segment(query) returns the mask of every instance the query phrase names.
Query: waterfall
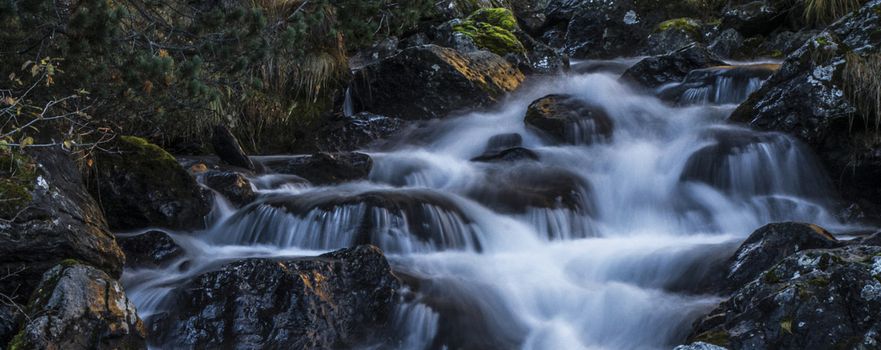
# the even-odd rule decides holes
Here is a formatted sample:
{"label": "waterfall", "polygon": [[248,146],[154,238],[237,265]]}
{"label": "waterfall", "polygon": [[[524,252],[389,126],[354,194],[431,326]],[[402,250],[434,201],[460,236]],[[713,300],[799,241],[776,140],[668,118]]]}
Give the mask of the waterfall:
{"label": "waterfall", "polygon": [[[766,223],[780,221],[807,221],[833,229],[846,227],[835,217],[834,192],[828,178],[810,151],[789,135],[757,132],[726,124],[727,115],[768,77],[769,65],[743,65],[694,71],[682,82],[660,88],[658,98],[632,90],[602,66],[585,64],[585,72],[546,79],[519,91],[494,110],[469,113],[429,123],[396,141],[393,148],[365,151],[374,159],[373,169],[367,180],[318,188],[290,175],[268,174],[252,179],[260,196],[256,202],[218,216],[210,229],[191,234],[172,234],[187,251],[187,263],[156,270],[126,271],[123,280],[143,316],[171,306],[163,297],[171,287],[200,273],[242,257],[305,256],[358,244],[371,243],[384,249],[396,274],[404,277],[406,298],[395,311],[390,323],[391,344],[365,344],[366,348],[597,349],[666,349],[683,340],[694,320],[718,304],[720,296],[704,295],[689,289],[755,229]],[[553,145],[524,125],[523,119],[529,103],[548,94],[568,94],[605,110],[614,123],[613,137],[597,142],[583,139],[593,126],[586,122],[571,129],[575,145]],[[538,159],[498,162],[471,161],[508,144],[531,150]]]}

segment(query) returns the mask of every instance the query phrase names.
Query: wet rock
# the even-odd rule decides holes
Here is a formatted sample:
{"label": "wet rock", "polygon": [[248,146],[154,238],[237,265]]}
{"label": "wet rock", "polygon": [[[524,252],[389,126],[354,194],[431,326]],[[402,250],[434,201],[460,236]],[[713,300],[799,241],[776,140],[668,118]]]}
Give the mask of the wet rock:
{"label": "wet rock", "polygon": [[604,142],[612,137],[614,126],[613,121],[601,107],[595,106],[569,95],[549,95],[533,102],[529,107],[526,114],[525,121],[528,126],[541,132],[559,142],[574,144],[590,144],[600,142]]}
{"label": "wet rock", "polygon": [[878,279],[881,271],[881,247],[849,246],[844,248],[803,250],[785,258],[786,252],[773,252],[782,260],[750,282],[739,287],[728,300],[722,303],[707,316],[697,322],[689,339],[737,349],[875,349],[881,338],[881,314],[877,313],[881,305],[881,283]]}
{"label": "wet rock", "polygon": [[215,126],[212,138],[212,145],[215,152],[222,161],[230,165],[253,171],[256,170],[254,164],[244,151],[236,137],[231,132],[228,128],[222,125]]}
{"label": "wet rock", "polygon": [[483,51],[462,54],[454,50],[433,45],[417,47],[409,48],[390,58],[369,66],[356,73],[353,83],[353,96],[359,106],[364,110],[387,116],[409,120],[440,118],[457,111],[462,111],[477,107],[487,106],[498,101],[503,95],[518,88],[524,79],[523,73],[497,55]]}
{"label": "wet rock", "polygon": [[528,160],[537,161],[539,160],[539,156],[534,151],[521,147],[512,148],[490,153],[486,153],[478,157],[471,159],[472,161],[493,163],[496,162],[515,162]]}
{"label": "wet rock", "polygon": [[881,147],[877,142],[877,132],[875,127],[877,99],[865,97],[875,93],[877,86],[869,76],[877,76],[874,72],[881,50],[881,37],[874,34],[881,30],[881,17],[878,13],[879,1],[871,1],[860,10],[837,22],[788,57],[778,72],[732,114],[731,121],[746,123],[757,129],[787,132],[806,142],[819,156],[839,190],[846,199],[855,202],[881,203]]}
{"label": "wet rock", "polygon": [[679,49],[702,42],[702,23],[694,19],[686,18],[680,18],[662,22],[656,31],[648,36],[646,45],[642,53],[645,55],[662,55],[679,50]]}
{"label": "wet rock", "polygon": [[324,152],[339,152],[352,151],[372,145],[378,141],[392,137],[406,126],[406,122],[400,119],[387,117],[366,112],[362,112],[351,116],[339,115],[324,123],[322,127],[316,132],[316,136],[313,143],[318,150]]}
{"label": "wet rock", "polygon": [[348,60],[350,69],[355,70],[361,69],[366,66],[395,55],[399,52],[398,48],[400,44],[400,40],[397,37],[391,36],[382,39],[369,47],[360,50]]}
{"label": "wet rock", "polygon": [[368,155],[356,152],[334,153],[326,153],[322,152],[311,155],[267,161],[263,164],[278,173],[296,175],[306,179],[316,185],[326,185],[366,179],[372,169],[373,161]]}
{"label": "wet rock", "polygon": [[211,205],[209,197],[190,175],[178,163],[175,158],[157,146],[139,138],[124,136],[118,139],[111,152],[97,153],[94,166],[90,170],[89,191],[99,201],[112,230],[128,230],[156,226],[174,229],[196,229],[204,227],[203,217],[210,211]]}
{"label": "wet rock", "polygon": [[786,13],[793,5],[777,0],[760,0],[737,4],[730,4],[723,10],[720,28],[727,29],[733,29],[742,34],[748,37],[768,34],[785,22],[787,13]]}
{"label": "wet rock", "polygon": [[378,336],[378,332],[387,321],[397,301],[396,294],[399,284],[380,250],[372,246],[359,246],[322,255],[318,257],[283,260],[263,259],[247,259],[229,264],[219,270],[201,275],[174,291],[169,311],[151,318],[151,343],[165,347],[224,348],[267,348],[312,349],[349,348]]}
{"label": "wet rock", "polygon": [[237,207],[240,207],[254,201],[257,196],[250,181],[243,175],[239,173],[230,171],[209,171],[203,175],[205,185],[218,192]]}
{"label": "wet rock", "polygon": [[698,45],[693,45],[665,55],[646,58],[630,68],[622,75],[621,79],[645,88],[654,89],[665,84],[683,81],[690,72],[699,69],[725,65],[723,61],[703,47]]}
{"label": "wet rock", "polygon": [[701,342],[697,342],[687,345],[681,345],[677,346],[672,350],[727,350],[726,348],[707,343]]}
{"label": "wet rock", "polygon": [[46,272],[43,279],[28,306],[29,317],[10,344],[11,349],[146,349],[146,332],[133,304],[126,296],[120,283],[102,271],[90,266],[68,260]]}
{"label": "wet rock", "polygon": [[133,236],[121,237],[117,239],[126,256],[126,267],[135,269],[140,268],[155,268],[162,267],[182,256],[184,252],[182,248],[166,233],[161,231],[150,231],[145,233]]}
{"label": "wet rock", "polygon": [[743,102],[754,92],[761,88],[762,84],[779,69],[780,65],[776,64],[753,64],[737,66],[720,66],[694,70],[688,73],[684,80],[678,84],[670,84],[658,90],[657,95],[663,100],[683,105],[694,104],[734,104]]}
{"label": "wet rock", "polygon": [[737,31],[731,28],[722,31],[711,40],[707,47],[710,52],[723,58],[727,58],[736,57],[740,54],[739,50],[744,46],[744,37]]}
{"label": "wet rock", "polygon": [[730,261],[730,265],[726,280],[728,290],[733,290],[745,285],[758,277],[765,271],[796,252],[812,249],[834,248],[843,245],[827,231],[817,225],[789,222],[766,225],[752,233],[736,252]]}
{"label": "wet rock", "polygon": [[122,270],[124,257],[112,234],[108,230],[106,222],[99,206],[86,190],[80,173],[71,155],[59,148],[40,147],[28,149],[27,161],[33,168],[33,188],[29,193],[30,198],[16,214],[0,224],[0,293],[10,297],[16,302],[24,304],[41,279],[44,272],[67,258],[74,258],[105,270],[111,277],[118,278]]}
{"label": "wet rock", "polygon": [[8,344],[15,335],[18,329],[18,325],[20,324],[21,312],[17,305],[11,305],[8,301],[0,305],[0,344]]}

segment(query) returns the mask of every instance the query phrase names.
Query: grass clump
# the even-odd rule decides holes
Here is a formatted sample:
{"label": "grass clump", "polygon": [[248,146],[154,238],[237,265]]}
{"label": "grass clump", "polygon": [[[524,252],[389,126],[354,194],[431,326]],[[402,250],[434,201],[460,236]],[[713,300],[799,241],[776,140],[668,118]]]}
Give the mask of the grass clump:
{"label": "grass clump", "polygon": [[510,10],[503,8],[491,8],[489,9],[481,9],[472,14],[467,20],[453,26],[453,30],[468,37],[480,48],[492,52],[501,56],[511,53],[525,53],[526,49],[514,33],[517,29],[516,24],[516,20]]}
{"label": "grass clump", "polygon": [[860,8],[866,1],[864,0],[806,0],[804,6],[804,11],[803,16],[806,22],[810,24],[828,24],[842,17],[847,14]]}
{"label": "grass clump", "polygon": [[[844,90],[847,97],[855,106],[866,130],[874,128],[874,132],[878,134],[881,129],[881,54],[871,54],[865,57],[850,51],[845,57],[845,65],[843,73]],[[853,126],[853,118],[851,118],[851,129]]]}

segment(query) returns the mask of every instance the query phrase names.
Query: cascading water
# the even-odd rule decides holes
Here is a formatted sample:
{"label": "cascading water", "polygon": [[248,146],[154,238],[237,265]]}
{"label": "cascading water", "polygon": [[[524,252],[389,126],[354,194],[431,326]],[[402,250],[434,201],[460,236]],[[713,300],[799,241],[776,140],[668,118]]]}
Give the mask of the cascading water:
{"label": "cascading water", "polygon": [[[555,77],[519,92],[498,109],[432,123],[395,143],[394,148],[370,153],[375,165],[368,180],[331,187],[309,187],[296,177],[266,175],[254,180],[262,199],[237,211],[220,204],[215,224],[203,233],[173,235],[188,253],[186,269],[176,265],[163,270],[126,271],[123,280],[143,317],[161,310],[161,300],[172,287],[196,275],[242,257],[312,255],[365,242],[383,247],[396,273],[406,282],[405,299],[390,322],[397,340],[390,344],[365,344],[366,348],[579,349],[663,349],[683,340],[692,321],[715,306],[720,298],[689,292],[707,264],[726,258],[746,235],[765,223],[790,220],[812,222],[834,229],[844,227],[831,212],[831,187],[809,152],[795,140],[782,134],[759,133],[723,123],[734,106],[716,104],[740,102],[756,84],[713,84],[713,98],[687,98],[688,106],[672,107],[657,98],[636,93],[606,72]],[[524,125],[523,118],[529,103],[550,93],[565,93],[604,109],[614,121],[613,138],[590,144],[562,145],[550,143]],[[503,143],[515,143],[534,152],[537,157],[505,162],[472,161]]]}

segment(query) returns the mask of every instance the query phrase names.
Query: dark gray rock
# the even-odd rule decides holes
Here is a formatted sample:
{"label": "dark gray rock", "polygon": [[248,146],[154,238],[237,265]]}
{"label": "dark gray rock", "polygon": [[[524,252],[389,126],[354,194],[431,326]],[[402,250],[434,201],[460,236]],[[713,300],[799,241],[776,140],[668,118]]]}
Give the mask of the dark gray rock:
{"label": "dark gray rock", "polygon": [[521,147],[516,147],[508,149],[495,152],[487,153],[478,157],[471,159],[471,161],[492,163],[497,162],[514,162],[530,160],[535,161],[539,161],[539,156],[534,151]]}
{"label": "dark gray rock", "polygon": [[366,179],[372,169],[373,161],[368,155],[356,152],[332,153],[321,152],[311,155],[267,161],[263,164],[277,173],[296,175],[306,179],[314,184],[321,185],[335,184],[339,183]]}
{"label": "dark gray rock", "polygon": [[120,237],[117,239],[126,256],[126,268],[156,268],[165,266],[182,256],[184,251],[167,233],[160,231],[150,231],[145,233],[126,237]]}
{"label": "dark gray rock", "polygon": [[528,126],[550,137],[558,142],[574,144],[591,144],[610,140],[614,130],[614,123],[605,110],[569,95],[549,95],[531,103],[526,113],[525,122]]}
{"label": "dark gray rock", "polygon": [[[813,249],[803,250],[787,257],[750,282],[739,287],[728,300],[722,303],[707,316],[698,321],[689,339],[737,349],[875,349],[881,341],[881,283],[881,248],[866,246],[848,246],[834,249]],[[781,258],[787,254],[773,252]]]}
{"label": "dark gray rock", "polygon": [[226,126],[220,125],[215,126],[212,138],[212,145],[215,152],[222,161],[230,165],[253,171],[256,170],[254,164],[244,151],[238,140]]}
{"label": "dark gray rock", "polygon": [[723,10],[722,21],[720,28],[724,29],[733,29],[742,34],[748,37],[759,35],[765,35],[775,30],[785,22],[788,10],[794,6],[779,0],[759,0],[737,4],[730,4]]}
{"label": "dark gray rock", "polygon": [[744,36],[734,29],[730,28],[722,31],[711,40],[707,47],[710,52],[723,58],[730,58],[740,56],[740,51],[744,44]]}
{"label": "dark gray rock", "polygon": [[59,148],[41,148],[31,148],[28,152],[35,165],[36,175],[34,187],[31,193],[32,199],[21,212],[9,221],[0,222],[0,293],[13,298],[16,302],[24,304],[41,279],[44,272],[64,259],[73,258],[103,269],[113,278],[119,278],[125,257],[108,229],[99,206],[86,190],[80,173],[70,154]]}
{"label": "dark gray rock", "polygon": [[407,123],[400,119],[382,116],[366,112],[362,112],[349,116],[338,115],[326,122],[322,126],[315,134],[314,144],[317,150],[324,152],[337,152],[354,151],[371,145],[395,135],[405,127]]}
{"label": "dark gray rock", "polygon": [[146,332],[133,304],[126,296],[120,283],[104,272],[93,267],[73,261],[67,261],[47,271],[28,306],[29,317],[12,341],[11,348],[16,349],[146,349]]}
{"label": "dark gray rock", "polygon": [[159,147],[139,138],[123,136],[117,139],[110,152],[97,152],[94,166],[90,169],[89,190],[100,203],[112,230],[129,230],[150,227],[163,227],[173,229],[198,229],[204,227],[204,217],[211,209],[210,191],[204,190],[187,171],[182,168],[175,158]]}
{"label": "dark gray rock", "polygon": [[646,58],[630,68],[622,75],[621,79],[645,88],[654,89],[668,83],[681,82],[691,72],[698,69],[708,68],[725,64],[721,59],[700,45],[693,45],[665,55]]}
{"label": "dark gray rock", "polygon": [[766,225],[752,233],[731,258],[726,281],[726,289],[730,291],[741,287],[760,276],[761,274],[787,257],[799,251],[813,249],[834,248],[843,245],[823,228],[816,225],[790,222]]}
{"label": "dark gray rock", "polygon": [[209,348],[265,348],[312,349],[350,348],[377,337],[380,329],[385,325],[397,301],[396,294],[399,284],[380,250],[372,246],[360,246],[322,255],[318,257],[285,260],[257,259],[242,260],[225,266],[219,270],[201,275],[174,291],[170,311],[150,318],[152,343],[164,347]]}
{"label": "dark gray rock", "polygon": [[361,110],[406,120],[441,118],[455,112],[490,105],[507,93],[518,88],[524,79],[523,74],[515,67],[497,55],[483,51],[462,54],[452,49],[432,45],[409,48],[390,58],[368,66],[356,73],[352,86],[353,98]]}

